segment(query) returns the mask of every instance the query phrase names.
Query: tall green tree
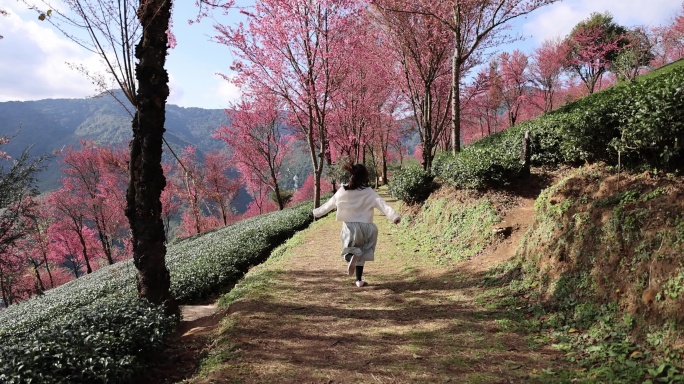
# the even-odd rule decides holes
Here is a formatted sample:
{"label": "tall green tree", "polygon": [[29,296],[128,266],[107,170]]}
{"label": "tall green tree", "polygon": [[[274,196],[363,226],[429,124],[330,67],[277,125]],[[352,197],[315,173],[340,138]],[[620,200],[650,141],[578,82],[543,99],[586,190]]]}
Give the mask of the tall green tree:
{"label": "tall green tree", "polygon": [[569,69],[576,73],[585,84],[590,94],[594,92],[602,77],[611,67],[613,62],[618,56],[620,52],[629,42],[626,37],[627,29],[613,21],[612,15],[608,12],[603,13],[592,13],[589,18],[577,24],[566,39],[568,50],[568,57]]}
{"label": "tall green tree", "polygon": [[654,56],[652,50],[652,46],[651,41],[645,28],[637,27],[628,30],[625,36],[627,44],[618,54],[612,64],[611,70],[617,77],[621,81],[632,81],[640,74],[643,69],[649,65]]}

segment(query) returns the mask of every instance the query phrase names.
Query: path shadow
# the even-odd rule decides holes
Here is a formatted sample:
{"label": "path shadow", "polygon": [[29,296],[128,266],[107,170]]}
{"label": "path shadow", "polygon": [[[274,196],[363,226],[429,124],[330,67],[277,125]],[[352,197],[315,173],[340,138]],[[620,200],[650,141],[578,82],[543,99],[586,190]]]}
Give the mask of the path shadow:
{"label": "path shadow", "polygon": [[[288,372],[297,372],[296,377],[301,382],[321,382],[320,372],[332,372],[334,383],[361,382],[353,377],[376,377],[381,382],[416,382],[424,374],[424,382],[456,380],[461,375],[472,375],[474,370],[485,369],[501,378],[482,382],[536,382],[515,369],[546,364],[552,365],[557,354],[549,352],[547,358],[540,359],[540,352],[532,350],[525,338],[532,331],[518,326],[507,326],[520,323],[520,314],[506,310],[488,309],[460,296],[466,291],[504,283],[508,276],[488,280],[486,273],[450,272],[428,278],[418,275],[400,275],[396,281],[385,281],[360,289],[348,286],[346,277],[338,277],[329,270],[296,270],[291,273],[306,284],[296,286],[300,295],[311,300],[293,302],[276,297],[262,298],[258,301],[238,303],[231,311],[239,312],[243,321],[226,336],[237,343],[244,354],[236,364],[247,363],[271,367],[288,366]],[[290,382],[279,372],[268,373],[263,370],[258,378],[247,382]],[[272,286],[275,292],[287,292],[292,287],[289,281],[276,279]],[[407,372],[415,377],[394,378],[386,372]],[[354,376],[336,377],[336,372],[351,372]]]}

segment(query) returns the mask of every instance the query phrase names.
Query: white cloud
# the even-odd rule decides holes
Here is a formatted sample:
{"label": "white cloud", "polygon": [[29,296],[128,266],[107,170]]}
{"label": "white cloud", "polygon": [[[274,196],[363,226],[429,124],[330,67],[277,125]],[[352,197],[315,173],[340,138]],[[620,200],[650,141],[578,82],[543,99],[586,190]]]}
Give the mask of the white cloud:
{"label": "white cloud", "polygon": [[537,46],[545,40],[567,36],[575,25],[581,21],[588,18],[593,12],[603,13],[607,11],[611,14],[616,22],[627,27],[632,27],[641,25],[652,26],[662,25],[668,22],[671,16],[681,8],[681,3],[673,0],[565,0],[539,9],[530,15],[527,22],[523,26],[523,35],[533,37],[533,45]]}
{"label": "white cloud", "polygon": [[241,94],[239,88],[232,83],[216,75],[204,75],[197,73],[192,84],[181,85],[176,77],[170,73],[170,87],[171,91],[168,103],[186,107],[195,107],[211,109],[221,109],[228,108],[232,102],[236,102],[240,97]]}
{"label": "white cloud", "polygon": [[536,11],[528,22],[523,25],[523,35],[532,37],[534,41],[533,45],[538,46],[543,41],[566,36],[578,22],[585,18],[585,14],[581,11],[571,8],[568,4],[561,2]]}
{"label": "white cloud", "polygon": [[188,106],[185,101],[186,95],[185,91],[182,85],[177,78],[173,74],[169,72],[169,84],[170,92],[169,97],[167,101],[169,104],[173,104],[181,106]]}
{"label": "white cloud", "polygon": [[639,25],[654,26],[658,26],[670,21],[671,16],[681,9],[682,5],[681,1],[671,0],[631,0],[627,1],[605,1],[611,5],[599,12],[609,11],[620,24],[631,27]]}
{"label": "white cloud", "polygon": [[2,17],[1,33],[4,37],[0,42],[0,50],[2,58],[0,62],[0,101],[19,100],[33,100],[45,98],[78,98],[96,94],[97,90],[86,77],[68,66],[67,62],[86,66],[90,71],[101,67],[98,57],[86,51],[54,30],[48,23],[39,21],[36,14],[28,12],[15,2],[0,0],[0,7],[9,12],[10,16]]}
{"label": "white cloud", "polygon": [[230,103],[237,102],[241,95],[240,89],[233,83],[228,81],[221,78],[216,84],[214,88],[214,96],[222,105],[228,106]]}

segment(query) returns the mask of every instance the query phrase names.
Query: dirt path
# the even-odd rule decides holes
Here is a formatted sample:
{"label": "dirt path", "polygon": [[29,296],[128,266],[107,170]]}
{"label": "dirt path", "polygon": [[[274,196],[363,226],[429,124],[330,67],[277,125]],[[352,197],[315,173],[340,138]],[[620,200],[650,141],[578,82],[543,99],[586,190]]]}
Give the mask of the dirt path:
{"label": "dirt path", "polygon": [[451,267],[425,266],[419,254],[409,254],[395,245],[397,233],[382,215],[375,218],[380,231],[376,261],[367,263],[364,278],[369,282],[369,287],[357,288],[346,274],[345,266],[338,254],[340,225],[332,215],[318,221],[298,236],[297,243],[279,257],[253,269],[249,278],[242,285],[252,285],[245,295],[230,305],[229,310],[215,314],[215,307],[185,308],[187,316],[180,342],[199,349],[201,343],[214,342],[208,353],[215,362],[212,369],[187,381],[194,383],[483,383],[535,382],[534,374],[558,364],[559,354],[551,349],[534,349],[527,341],[528,330],[513,326],[516,314],[491,308],[478,294],[482,293],[482,271],[512,256],[518,240],[531,220],[532,199],[522,201],[505,215],[504,220],[513,230],[508,240],[481,258]]}

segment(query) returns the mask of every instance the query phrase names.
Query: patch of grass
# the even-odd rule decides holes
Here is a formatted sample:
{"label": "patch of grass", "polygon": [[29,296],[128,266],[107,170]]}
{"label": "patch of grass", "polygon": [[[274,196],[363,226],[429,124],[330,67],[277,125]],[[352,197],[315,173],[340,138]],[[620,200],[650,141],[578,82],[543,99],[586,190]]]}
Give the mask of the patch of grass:
{"label": "patch of grass", "polygon": [[484,372],[479,373],[474,373],[466,375],[464,379],[466,383],[477,384],[486,384],[498,381],[498,377],[490,373]]}
{"label": "patch of grass", "polygon": [[271,270],[263,270],[248,274],[242,279],[226,294],[220,297],[216,304],[220,308],[227,308],[233,303],[248,294],[257,296],[267,296],[271,288],[271,281],[283,272]]}
{"label": "patch of grass", "polygon": [[[213,376],[221,377],[221,372],[227,370],[236,371],[241,373],[236,377],[244,377],[252,373],[249,365],[240,362],[240,347],[231,341],[231,336],[236,330],[237,323],[235,319],[231,317],[227,317],[222,320],[219,332],[220,337],[214,339],[212,347],[209,351],[208,355],[201,360],[197,372],[190,382],[216,382]],[[237,384],[242,381],[229,381]]]}
{"label": "patch of grass", "polygon": [[665,297],[669,297],[671,299],[677,299],[684,290],[684,267],[678,269],[676,273],[668,280],[664,283],[662,291],[658,293],[658,299],[662,301]]}
{"label": "patch of grass", "polygon": [[398,232],[398,240],[400,245],[411,252],[421,255],[424,261],[428,261],[438,265],[443,265],[466,260],[474,256],[492,243],[491,227],[500,221],[492,202],[485,198],[480,199],[472,204],[455,204],[448,198],[427,200],[418,214],[407,214],[408,219],[400,225]]}

